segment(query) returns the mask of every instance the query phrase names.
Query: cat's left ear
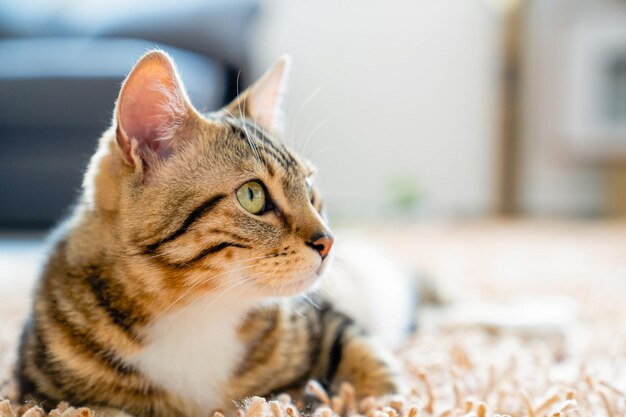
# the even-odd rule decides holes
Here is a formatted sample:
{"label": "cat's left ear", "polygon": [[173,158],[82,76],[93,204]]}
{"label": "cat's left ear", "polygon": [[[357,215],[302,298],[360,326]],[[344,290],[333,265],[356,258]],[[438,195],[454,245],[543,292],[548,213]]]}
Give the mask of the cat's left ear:
{"label": "cat's left ear", "polygon": [[173,62],[167,54],[158,50],[153,50],[144,55],[134,67],[122,86],[116,106],[115,115],[117,142],[127,163],[132,166],[139,167],[164,159],[171,153],[176,144],[178,129],[192,112],[192,108]]}
{"label": "cat's left ear", "polygon": [[283,128],[284,98],[286,91],[286,86],[291,63],[291,56],[284,55],[258,80],[251,86],[239,95],[235,100],[225,107],[225,111],[237,117],[243,116],[250,119],[265,130],[276,133],[281,133]]}

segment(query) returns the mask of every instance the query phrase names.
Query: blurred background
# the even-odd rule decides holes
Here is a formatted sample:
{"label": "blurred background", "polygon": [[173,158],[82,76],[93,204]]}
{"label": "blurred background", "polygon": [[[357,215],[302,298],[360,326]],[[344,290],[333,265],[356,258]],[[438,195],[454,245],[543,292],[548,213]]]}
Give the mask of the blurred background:
{"label": "blurred background", "polygon": [[100,134],[109,124],[120,83],[138,57],[149,47],[162,47],[175,57],[193,102],[200,110],[216,110],[265,70],[282,53],[294,56],[288,100],[286,141],[316,163],[331,218],[339,222],[469,219],[516,217],[586,219],[617,218],[626,214],[626,2],[619,0],[487,0],[357,1],[221,0],[140,1],[4,0],[0,5],[0,226],[4,230],[45,230],[61,218],[78,195],[82,175]]}

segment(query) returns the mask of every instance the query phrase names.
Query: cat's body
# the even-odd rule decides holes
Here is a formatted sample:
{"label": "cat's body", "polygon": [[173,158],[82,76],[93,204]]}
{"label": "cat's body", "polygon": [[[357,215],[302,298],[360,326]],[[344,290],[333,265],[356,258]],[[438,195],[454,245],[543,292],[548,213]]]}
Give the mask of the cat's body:
{"label": "cat's body", "polygon": [[[324,285],[319,284],[333,240],[322,218],[320,196],[309,185],[312,168],[266,131],[271,130],[278,93],[284,78],[284,61],[224,111],[202,117],[189,104],[171,63],[163,53],[151,52],[139,62],[123,86],[117,105],[114,127],[104,134],[85,178],[83,195],[74,213],[57,234],[35,296],[33,314],[24,331],[18,368],[21,396],[51,406],[61,400],[97,407],[113,415],[119,410],[138,416],[206,416],[211,409],[232,409],[234,401],[253,395],[268,395],[282,391],[298,393],[309,378],[316,378],[331,389],[343,380],[353,383],[359,395],[380,394],[397,391],[398,376],[387,354],[349,317],[332,306],[340,301],[324,295]],[[314,285],[320,286],[307,297],[300,296]]]}

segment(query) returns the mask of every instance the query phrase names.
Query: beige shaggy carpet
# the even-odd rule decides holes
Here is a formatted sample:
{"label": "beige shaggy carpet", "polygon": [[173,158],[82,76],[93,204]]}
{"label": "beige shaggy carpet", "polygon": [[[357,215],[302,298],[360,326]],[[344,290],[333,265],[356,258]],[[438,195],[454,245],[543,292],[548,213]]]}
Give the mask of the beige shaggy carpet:
{"label": "beige shaggy carpet", "polygon": [[[539,417],[626,417],[626,224],[606,223],[513,222],[475,222],[407,227],[403,225],[379,227],[349,231],[379,242],[399,258],[435,280],[452,300],[446,308],[419,312],[421,329],[396,353],[403,362],[408,377],[409,392],[391,397],[356,399],[353,389],[345,384],[336,396],[329,397],[317,384],[307,387],[323,404],[313,413],[318,417],[361,415],[369,417],[477,417],[501,415]],[[29,292],[40,254],[39,247],[28,241],[8,243],[0,245],[0,377],[9,375],[20,325],[25,315]],[[288,396],[283,395],[273,401],[253,397],[240,407],[240,416],[294,417],[301,414]],[[0,417],[19,416],[36,417],[45,415],[39,407],[17,405],[6,400],[0,403]],[[91,410],[61,404],[49,416],[90,416]],[[13,389],[10,381],[2,386],[2,395],[10,399]]]}

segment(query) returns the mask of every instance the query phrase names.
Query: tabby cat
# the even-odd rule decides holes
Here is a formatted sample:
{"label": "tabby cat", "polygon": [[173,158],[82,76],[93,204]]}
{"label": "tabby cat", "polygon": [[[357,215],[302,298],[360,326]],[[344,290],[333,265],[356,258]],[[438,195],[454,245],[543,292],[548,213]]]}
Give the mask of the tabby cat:
{"label": "tabby cat", "polygon": [[398,375],[389,356],[349,317],[313,289],[329,264],[334,237],[323,219],[321,198],[313,184],[314,168],[276,139],[277,121],[289,60],[282,59],[230,105],[217,112],[201,115],[190,103],[171,59],[162,51],[151,51],[141,58],[123,84],[116,105],[113,126],[103,134],[84,179],[83,193],[72,215],[55,234],[52,247],[36,291],[32,315],[24,329],[17,372],[22,401],[35,400],[49,408],[62,400],[92,407],[106,415],[206,417],[210,410],[232,411],[234,401],[250,396],[284,392],[298,393],[309,378],[315,378],[332,391],[342,380],[351,382],[359,395],[392,393],[398,389]]}

